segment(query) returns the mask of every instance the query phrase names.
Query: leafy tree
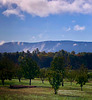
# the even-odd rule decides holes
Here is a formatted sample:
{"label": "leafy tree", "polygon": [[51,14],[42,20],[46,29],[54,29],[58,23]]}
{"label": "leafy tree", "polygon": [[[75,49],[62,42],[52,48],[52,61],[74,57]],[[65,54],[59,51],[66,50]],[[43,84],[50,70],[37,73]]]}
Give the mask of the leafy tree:
{"label": "leafy tree", "polygon": [[75,55],[75,51],[72,51],[71,54],[74,55]]}
{"label": "leafy tree", "polygon": [[65,75],[67,79],[71,82],[71,86],[72,84],[72,83],[76,78],[76,71],[74,70],[72,70],[72,66],[67,66],[65,70]]}
{"label": "leafy tree", "polygon": [[32,52],[32,56],[34,54],[39,54],[40,52],[38,48],[37,48]]}
{"label": "leafy tree", "polygon": [[56,52],[54,58],[58,57],[62,57],[62,56],[66,58],[68,56],[68,52],[63,50],[59,50],[61,51]]}
{"label": "leafy tree", "polygon": [[68,79],[71,83],[72,86],[72,83],[75,79],[76,75],[75,70],[72,70],[68,72],[67,77]]}
{"label": "leafy tree", "polygon": [[53,90],[54,88],[54,93],[57,94],[57,90],[58,90],[60,85],[61,85],[62,80],[62,76],[61,73],[54,71],[50,71],[48,74],[49,81],[52,86]]}
{"label": "leafy tree", "polygon": [[9,59],[8,58],[4,56],[0,62],[0,78],[2,81],[3,86],[4,84],[4,80],[7,79],[11,80],[14,75],[15,70],[14,69],[14,62]]}
{"label": "leafy tree", "polygon": [[88,75],[88,79],[92,79],[92,72],[89,72]]}
{"label": "leafy tree", "polygon": [[31,85],[31,79],[33,79],[37,76],[39,69],[39,68],[36,63],[36,62],[31,59],[33,58],[28,57],[24,57],[24,59],[23,57],[20,63],[21,63],[21,68],[22,66],[24,76],[26,79],[30,79],[29,85]]}
{"label": "leafy tree", "polygon": [[64,81],[63,81],[65,74],[64,62],[64,58],[62,57],[56,57],[56,59],[55,57],[51,63],[51,69],[54,71],[58,72],[62,74],[62,86],[64,86]]}
{"label": "leafy tree", "polygon": [[39,77],[41,78],[42,83],[44,83],[44,79],[46,78],[46,70],[47,69],[44,68],[40,69]]}
{"label": "leafy tree", "polygon": [[21,81],[21,79],[23,75],[23,72],[21,66],[20,66],[17,64],[15,65],[16,69],[16,75],[19,80],[20,83]]}
{"label": "leafy tree", "polygon": [[87,70],[84,66],[83,63],[80,68],[77,72],[77,76],[76,78],[77,84],[80,84],[81,88],[81,92],[82,90],[83,84],[84,86],[87,81],[88,81]]}

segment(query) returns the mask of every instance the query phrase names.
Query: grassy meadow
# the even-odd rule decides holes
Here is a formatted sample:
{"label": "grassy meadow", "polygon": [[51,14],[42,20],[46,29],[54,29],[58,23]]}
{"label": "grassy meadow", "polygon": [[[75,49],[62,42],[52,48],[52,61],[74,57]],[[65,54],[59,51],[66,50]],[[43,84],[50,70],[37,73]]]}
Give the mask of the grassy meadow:
{"label": "grassy meadow", "polygon": [[80,86],[77,84],[75,83],[77,82],[73,82],[72,86],[69,81],[68,83],[65,79],[64,86],[64,87],[61,86],[58,91],[58,94],[56,95],[55,96],[54,91],[51,87],[51,86],[47,80],[44,81],[44,84],[42,83],[40,79],[36,79],[32,80],[32,85],[34,86],[38,86],[34,88],[26,88],[14,89],[10,89],[9,86],[12,85],[29,85],[29,80],[22,79],[20,83],[19,83],[18,79],[12,79],[11,81],[7,80],[5,80],[5,85],[3,86],[0,79],[0,100],[92,100],[92,81],[88,82],[90,83],[85,83],[87,84],[83,86],[83,91],[80,90]]}

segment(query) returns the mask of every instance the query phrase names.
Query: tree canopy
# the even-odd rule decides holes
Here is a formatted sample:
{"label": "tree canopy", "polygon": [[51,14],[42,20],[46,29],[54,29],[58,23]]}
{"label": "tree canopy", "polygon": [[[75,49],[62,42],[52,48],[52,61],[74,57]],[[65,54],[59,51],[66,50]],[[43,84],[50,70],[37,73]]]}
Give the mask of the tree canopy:
{"label": "tree canopy", "polygon": [[30,79],[30,83],[29,83],[31,86],[31,79],[33,79],[37,76],[39,69],[39,67],[38,67],[36,62],[32,60],[33,59],[29,57],[25,57],[21,60],[20,64],[23,70],[24,76],[26,79]]}
{"label": "tree canopy", "polygon": [[87,81],[88,81],[87,68],[85,68],[83,64],[82,64],[80,68],[78,70],[76,74],[77,74],[76,77],[77,75],[76,80],[79,85],[80,83],[81,88],[81,92],[82,90],[83,84],[84,86]]}

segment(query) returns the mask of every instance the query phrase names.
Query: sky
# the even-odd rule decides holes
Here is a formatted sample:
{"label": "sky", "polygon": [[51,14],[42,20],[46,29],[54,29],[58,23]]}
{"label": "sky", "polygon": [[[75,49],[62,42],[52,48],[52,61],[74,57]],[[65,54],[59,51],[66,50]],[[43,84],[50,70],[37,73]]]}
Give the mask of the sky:
{"label": "sky", "polygon": [[85,41],[92,42],[92,0],[0,0],[0,45],[1,45],[6,42],[31,42],[50,41],[69,40],[78,41]]}

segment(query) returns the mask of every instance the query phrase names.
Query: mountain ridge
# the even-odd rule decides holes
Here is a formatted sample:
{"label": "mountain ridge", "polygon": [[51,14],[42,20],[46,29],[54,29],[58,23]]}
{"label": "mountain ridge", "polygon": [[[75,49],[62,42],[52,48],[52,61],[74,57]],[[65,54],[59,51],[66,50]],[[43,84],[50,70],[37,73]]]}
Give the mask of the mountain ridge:
{"label": "mountain ridge", "polygon": [[60,41],[47,41],[35,42],[29,43],[31,42],[7,42],[1,45],[0,46],[0,51],[1,53],[8,52],[18,52],[16,51],[20,52],[24,51],[25,52],[28,50],[31,52],[35,50],[37,48],[40,50],[38,51],[52,52],[56,52],[62,49],[68,52],[75,51],[76,53],[83,52],[92,52],[92,42],[77,41],[67,40],[62,40]]}

